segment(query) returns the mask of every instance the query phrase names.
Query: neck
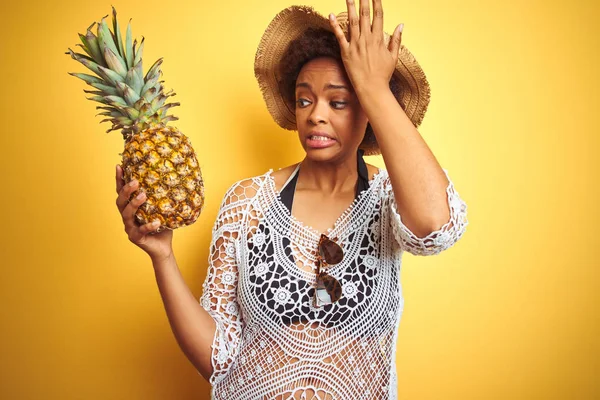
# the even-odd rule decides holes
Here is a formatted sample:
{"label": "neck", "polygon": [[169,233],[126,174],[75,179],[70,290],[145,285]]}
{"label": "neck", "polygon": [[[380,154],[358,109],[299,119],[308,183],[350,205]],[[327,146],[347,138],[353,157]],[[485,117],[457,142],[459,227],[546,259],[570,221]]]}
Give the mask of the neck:
{"label": "neck", "polygon": [[301,161],[297,187],[302,190],[316,191],[332,195],[354,192],[358,181],[357,160],[358,155],[355,151],[352,155],[342,160],[330,161],[319,161],[306,157]]}

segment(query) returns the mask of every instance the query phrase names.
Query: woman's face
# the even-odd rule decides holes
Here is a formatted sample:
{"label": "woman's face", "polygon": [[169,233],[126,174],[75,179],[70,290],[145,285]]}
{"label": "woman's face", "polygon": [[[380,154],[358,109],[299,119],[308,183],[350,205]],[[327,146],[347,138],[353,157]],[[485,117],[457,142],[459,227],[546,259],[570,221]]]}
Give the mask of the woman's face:
{"label": "woman's face", "polygon": [[[330,57],[320,57],[307,62],[302,68],[296,81],[295,96],[296,102],[295,107],[296,123],[301,143],[309,158],[321,161],[339,159],[343,159],[357,152],[358,148],[364,137],[368,121],[348,78],[342,63]],[[331,137],[326,142],[311,137],[320,133]]]}

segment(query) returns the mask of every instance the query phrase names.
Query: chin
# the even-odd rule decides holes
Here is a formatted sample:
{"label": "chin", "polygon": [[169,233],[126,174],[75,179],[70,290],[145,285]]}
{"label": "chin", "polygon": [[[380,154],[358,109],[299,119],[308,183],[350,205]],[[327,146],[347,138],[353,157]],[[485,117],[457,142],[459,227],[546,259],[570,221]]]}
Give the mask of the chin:
{"label": "chin", "polygon": [[339,147],[333,146],[328,148],[316,149],[317,148],[303,147],[306,153],[306,157],[314,161],[323,162],[329,162],[338,160],[343,158],[343,151]]}

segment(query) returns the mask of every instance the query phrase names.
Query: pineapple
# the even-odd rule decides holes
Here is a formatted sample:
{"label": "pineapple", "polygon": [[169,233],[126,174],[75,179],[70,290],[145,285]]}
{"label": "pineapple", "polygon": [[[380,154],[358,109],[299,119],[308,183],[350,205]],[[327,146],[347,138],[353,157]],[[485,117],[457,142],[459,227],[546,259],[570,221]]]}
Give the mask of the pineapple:
{"label": "pineapple", "polygon": [[178,120],[176,116],[166,115],[169,108],[181,105],[177,103],[164,103],[168,97],[175,95],[172,90],[166,93],[159,78],[162,73],[160,69],[163,59],[159,58],[143,77],[142,60],[144,37],[136,50],[137,41],[131,42],[131,18],[126,30],[125,47],[123,44],[115,8],[112,7],[114,32],[110,31],[105,20],[109,15],[104,16],[98,24],[96,37],[91,30],[95,22],[88,27],[86,35],[79,34],[85,54],[74,53],[69,47],[67,54],[94,72],[97,76],[80,73],[68,73],[81,79],[97,90],[83,90],[93,95],[87,99],[104,104],[95,108],[104,110],[96,115],[107,116],[101,122],[111,121],[112,126],[107,132],[120,129],[125,142],[121,165],[125,183],[137,178],[140,188],[131,196],[130,200],[143,190],[146,194],[146,200],[138,209],[134,216],[139,226],[158,219],[161,223],[157,232],[167,229],[174,229],[195,223],[204,206],[204,186],[201,171],[190,140],[175,127],[167,126],[167,122]]}

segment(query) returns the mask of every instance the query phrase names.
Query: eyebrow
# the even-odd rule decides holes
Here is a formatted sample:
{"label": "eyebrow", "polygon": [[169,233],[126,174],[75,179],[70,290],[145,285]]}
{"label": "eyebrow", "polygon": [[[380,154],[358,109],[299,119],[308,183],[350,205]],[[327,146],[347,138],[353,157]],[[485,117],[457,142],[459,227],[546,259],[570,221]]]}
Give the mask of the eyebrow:
{"label": "eyebrow", "polygon": [[[348,91],[350,91],[350,90],[347,86],[343,85],[339,85],[333,84],[330,83],[325,86],[325,90],[336,89],[344,89]],[[306,82],[299,82],[301,83],[297,83],[296,88],[301,87],[305,87],[312,90],[312,88],[310,84]]]}

